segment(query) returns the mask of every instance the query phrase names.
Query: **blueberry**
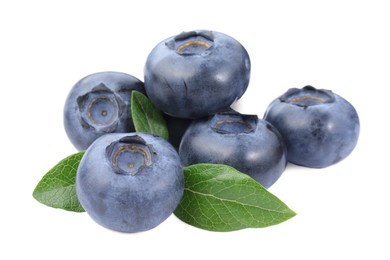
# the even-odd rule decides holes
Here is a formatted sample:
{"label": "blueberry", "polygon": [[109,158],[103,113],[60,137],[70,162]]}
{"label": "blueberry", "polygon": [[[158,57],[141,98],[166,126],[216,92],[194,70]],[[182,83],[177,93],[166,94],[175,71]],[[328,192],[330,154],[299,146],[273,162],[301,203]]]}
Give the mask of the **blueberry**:
{"label": "blueberry", "polygon": [[360,125],[358,115],[354,107],[345,99],[329,90],[321,89],[317,89],[311,86],[307,86],[301,89],[295,88],[290,89],[284,94],[272,102],[267,109],[264,118],[276,127],[284,138],[287,148],[288,154],[287,158],[289,162],[299,165],[315,168],[321,168],[329,166],[342,160],[348,156],[356,146],[358,140]]}
{"label": "blueberry", "polygon": [[164,118],[166,122],[168,130],[169,136],[169,141],[174,147],[177,151],[178,151],[180,144],[180,143],[185,132],[193,120],[189,119],[179,118],[170,116],[166,114],[164,114]]}
{"label": "blueberry", "polygon": [[66,100],[64,110],[64,126],[69,139],[78,150],[84,150],[96,139],[104,134],[116,132],[121,133],[134,131],[134,126],[131,117],[131,91],[136,90],[142,93],[145,93],[143,82],[132,76],[124,73],[116,72],[101,72],[86,76],[75,84],[71,90]]}
{"label": "blueberry", "polygon": [[180,159],[174,148],[163,138],[144,133],[111,133],[98,138],[86,151],[80,163],[76,177],[76,191],[81,204],[87,213],[99,224],[110,229],[122,232],[137,232],[144,231],[154,228],[168,218],[175,209],[180,201],[184,190],[184,178]]}
{"label": "blueberry", "polygon": [[148,56],[144,70],[144,79],[146,92],[151,100],[158,109],[172,116],[192,119],[213,114],[227,108],[244,94],[249,83],[250,73],[250,61],[247,51],[238,41],[227,35],[217,32],[200,30],[196,31],[185,32],[167,39],[157,45]]}
{"label": "blueberry", "polygon": [[267,188],[271,186],[281,175],[284,171],[286,166],[286,157],[285,153],[286,149],[282,138],[276,129],[269,123],[264,120],[258,119],[257,115],[243,115],[236,112],[222,112],[212,116],[196,120],[188,128],[184,135],[180,147],[179,154],[184,166],[199,163],[212,163],[229,165],[250,176]]}

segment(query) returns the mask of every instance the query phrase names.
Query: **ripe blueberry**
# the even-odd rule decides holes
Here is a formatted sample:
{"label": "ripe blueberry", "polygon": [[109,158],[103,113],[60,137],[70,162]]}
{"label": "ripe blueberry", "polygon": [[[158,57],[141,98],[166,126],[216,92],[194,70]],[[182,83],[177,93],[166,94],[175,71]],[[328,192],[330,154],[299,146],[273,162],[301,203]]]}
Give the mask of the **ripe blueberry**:
{"label": "ripe blueberry", "polygon": [[249,83],[250,73],[250,61],[247,51],[238,41],[227,35],[217,32],[200,30],[196,31],[185,32],[167,39],[157,45],[148,56],[144,70],[144,79],[146,92],[151,100],[158,109],[172,116],[192,119],[214,114],[227,108],[244,94]]}
{"label": "ripe blueberry", "polygon": [[134,127],[131,118],[131,91],[136,90],[145,93],[144,87],[142,82],[133,76],[123,73],[117,72],[101,72],[86,76],[75,84],[71,90],[66,100],[64,110],[64,126],[69,139],[78,150],[84,150],[96,139],[102,135],[108,133],[117,132],[121,133],[134,131]]}
{"label": "ripe blueberry", "polygon": [[250,176],[267,188],[271,186],[281,175],[285,169],[286,165],[286,157],[285,153],[286,149],[282,138],[276,129],[269,123],[264,120],[259,119],[254,115],[243,115],[233,111],[229,112],[218,113],[212,116],[196,120],[190,125],[184,135],[180,147],[179,154],[184,166],[199,163],[212,163],[229,165]]}
{"label": "ripe blueberry", "polygon": [[359,134],[360,125],[358,115],[354,107],[347,101],[343,98],[329,90],[315,88],[310,86],[307,86],[301,89],[292,88],[271,103],[267,109],[264,118],[277,128],[283,137],[287,147],[287,157],[289,162],[299,165],[316,168],[321,168],[329,166],[338,162],[347,157],[356,146]]}
{"label": "ripe blueberry", "polygon": [[170,116],[166,114],[164,114],[164,118],[166,122],[168,130],[169,136],[169,141],[174,147],[177,151],[178,151],[180,144],[180,143],[185,132],[193,120],[189,119],[179,118]]}
{"label": "ripe blueberry", "polygon": [[79,200],[86,212],[99,224],[110,229],[122,232],[135,232],[144,231],[154,228],[168,218],[180,202],[184,189],[184,178],[180,159],[174,148],[163,138],[144,133],[111,133],[98,138],[86,151],[79,165],[76,177],[76,189]]}

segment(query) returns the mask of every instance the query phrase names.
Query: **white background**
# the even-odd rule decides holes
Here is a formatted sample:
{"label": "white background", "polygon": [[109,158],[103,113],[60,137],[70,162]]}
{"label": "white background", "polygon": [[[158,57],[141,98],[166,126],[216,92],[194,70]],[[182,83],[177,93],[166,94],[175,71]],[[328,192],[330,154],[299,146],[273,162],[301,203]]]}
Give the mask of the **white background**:
{"label": "white background", "polygon": [[[60,1],[0,1],[0,111],[1,115],[0,232],[1,242],[0,259],[129,259],[357,259],[390,259],[389,245],[390,221],[389,121],[388,94],[385,90],[390,87],[390,9],[385,1],[202,1]],[[104,229],[91,220],[87,214],[77,214],[47,207],[34,200],[31,195],[34,188],[44,174],[60,160],[76,151],[68,140],[62,125],[62,109],[68,90],[81,78],[94,72],[110,70],[126,72],[143,80],[143,66],[150,51],[160,41],[175,34],[194,29],[207,29],[223,32],[239,40],[249,52],[252,63],[251,81],[248,90],[236,106],[239,112],[257,114],[261,117],[270,102],[291,87],[301,87],[310,84],[316,87],[330,89],[349,100],[358,111],[361,122],[361,133],[358,145],[350,156],[338,164],[325,169],[315,170],[290,165],[280,179],[270,190],[299,214],[295,218],[276,226],[223,233],[205,231],[185,224],[173,216],[153,230],[135,234],[123,234]]]}

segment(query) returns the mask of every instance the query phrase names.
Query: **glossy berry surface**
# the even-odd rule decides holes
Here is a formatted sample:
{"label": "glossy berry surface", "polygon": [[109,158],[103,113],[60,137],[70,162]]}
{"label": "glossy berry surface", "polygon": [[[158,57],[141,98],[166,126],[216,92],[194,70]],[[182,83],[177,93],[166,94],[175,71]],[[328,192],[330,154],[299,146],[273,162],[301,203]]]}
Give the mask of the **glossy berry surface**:
{"label": "glossy berry surface", "polygon": [[309,86],[307,86],[301,89],[295,88],[290,89],[284,94],[272,102],[267,109],[264,118],[277,128],[283,137],[285,141],[287,148],[288,161],[295,164],[315,168],[321,168],[329,166],[342,160],[348,156],[356,146],[358,140],[360,128],[359,117],[354,107],[345,99],[329,90],[319,89]]}
{"label": "glossy berry surface", "polygon": [[197,120],[192,123],[184,135],[180,147],[179,154],[184,166],[190,165],[198,163],[204,163],[225,164],[233,167],[240,171],[249,175],[265,187],[268,188],[281,176],[285,169],[287,161],[285,153],[286,149],[282,138],[276,129],[269,123],[264,120],[259,119],[254,115],[244,115],[234,112],[225,112]]}
{"label": "glossy berry surface", "polygon": [[154,228],[170,216],[180,202],[184,189],[184,180],[182,167],[179,156],[173,147],[163,138],[144,133],[111,133],[103,136],[96,140],[86,151],[80,163],[76,177],[76,189],[79,200],[86,212],[99,224],[110,229],[122,232],[139,232]]}
{"label": "glossy berry surface", "polygon": [[124,73],[116,72],[99,72],[85,77],[76,83],[71,90],[66,100],[64,108],[64,126],[68,137],[78,151],[87,149],[90,144],[99,137],[105,134],[110,133],[117,132],[121,133],[134,131],[134,127],[131,118],[131,91],[136,90],[145,93],[143,82],[132,76]]}
{"label": "glossy berry surface", "polygon": [[243,95],[249,83],[250,73],[250,61],[247,51],[238,41],[227,35],[217,32],[200,30],[198,31],[185,32],[167,39],[157,45],[148,56],[144,69],[144,79],[147,95],[158,109],[172,116],[192,119],[214,114],[227,108]]}

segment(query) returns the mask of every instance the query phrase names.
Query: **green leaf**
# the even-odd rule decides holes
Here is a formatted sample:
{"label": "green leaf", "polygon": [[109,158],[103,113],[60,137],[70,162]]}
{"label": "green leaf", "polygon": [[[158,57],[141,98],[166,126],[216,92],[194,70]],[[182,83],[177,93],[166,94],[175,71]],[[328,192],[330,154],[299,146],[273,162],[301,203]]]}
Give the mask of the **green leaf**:
{"label": "green leaf", "polygon": [[38,184],[33,192],[33,197],[38,201],[48,206],[76,212],[84,212],[84,211],[77,197],[75,186],[77,169],[84,152],[79,152],[66,158],[61,161],[48,172],[46,173]]}
{"label": "green leaf", "polygon": [[132,117],[136,132],[145,132],[160,136],[168,140],[168,131],[166,123],[161,112],[155,108],[155,107],[147,97],[141,93],[137,91],[132,91],[131,104]]}
{"label": "green leaf", "polygon": [[256,228],[265,227],[278,224],[291,218],[297,214],[287,207],[284,203],[247,175],[240,172],[230,166],[217,164],[196,164],[184,168],[185,184],[185,190],[181,201],[174,213],[178,218],[187,223],[196,227],[212,231],[230,231],[248,228]]}

